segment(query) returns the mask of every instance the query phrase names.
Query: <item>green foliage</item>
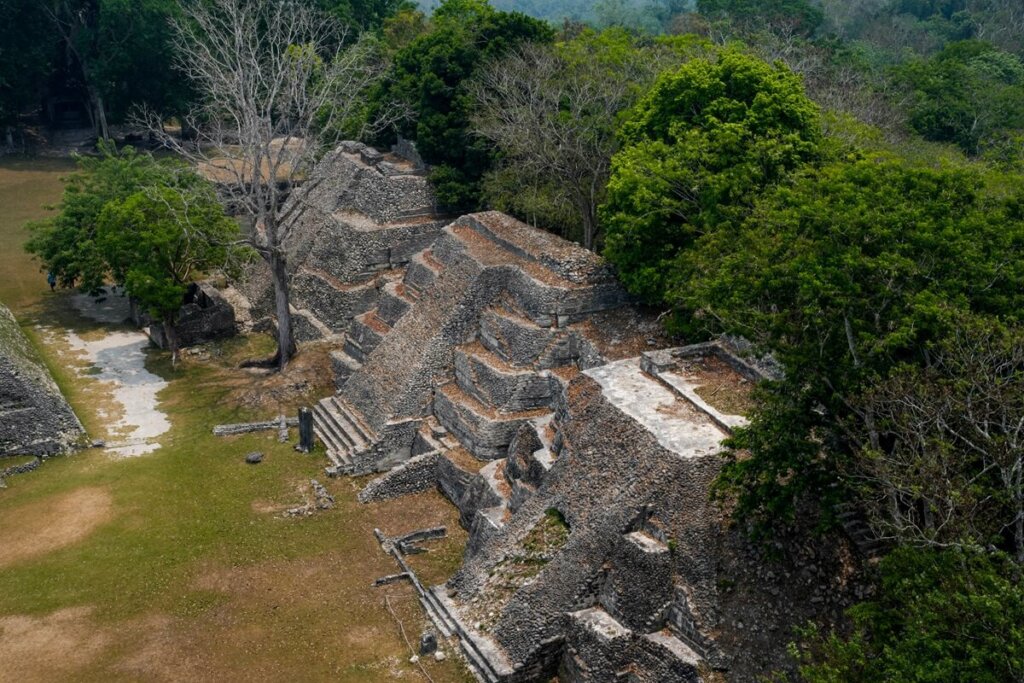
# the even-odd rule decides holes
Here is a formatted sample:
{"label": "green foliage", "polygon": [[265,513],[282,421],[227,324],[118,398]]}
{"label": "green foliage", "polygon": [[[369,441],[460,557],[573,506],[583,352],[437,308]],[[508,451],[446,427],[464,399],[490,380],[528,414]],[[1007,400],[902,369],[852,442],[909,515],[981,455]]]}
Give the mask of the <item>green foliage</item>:
{"label": "green foliage", "polygon": [[990,141],[1008,131],[1024,129],[1024,62],[1018,57],[978,41],[964,41],[950,44],[934,58],[915,60],[900,68],[898,78],[914,92],[910,122],[915,131],[930,140],[954,142],[969,154],[979,154]]}
{"label": "green foliage", "polygon": [[416,5],[408,0],[316,0],[316,4],[323,10],[337,18],[342,25],[357,28],[361,30],[374,30],[383,26],[388,19],[399,13],[414,9]]}
{"label": "green foliage", "polygon": [[157,184],[163,175],[160,165],[147,155],[139,154],[129,146],[118,151],[103,146],[100,157],[78,157],[78,172],[68,178],[58,214],[52,218],[29,225],[31,237],[26,245],[27,251],[38,257],[44,269],[54,273],[63,286],[79,286],[84,292],[95,293],[104,286],[107,274],[106,262],[97,242],[97,233],[100,214],[107,205],[123,202],[141,188]]}
{"label": "green foliage", "polygon": [[205,269],[228,264],[238,250],[232,245],[241,237],[238,223],[226,216],[211,186],[193,174],[184,173],[165,184],[143,188],[120,202],[109,202],[103,209],[98,219],[96,243],[106,261],[112,277],[156,320],[172,322],[193,279]]}
{"label": "green foliage", "polygon": [[788,70],[737,52],[726,52],[716,61],[698,58],[660,77],[648,94],[635,106],[620,129],[623,147],[613,160],[607,202],[601,209],[606,235],[606,257],[616,265],[626,286],[652,304],[664,303],[679,268],[697,237],[726,223],[741,220],[750,211],[757,196],[798,167],[820,157],[820,137],[817,108],[805,96],[799,79]]}
{"label": "green foliage", "polygon": [[46,37],[52,35],[52,29],[43,7],[37,0],[0,0],[0,16],[3,20],[0,24],[0,125],[12,123],[23,110],[38,103],[42,85],[50,70],[52,60],[55,55],[55,41]]}
{"label": "green foliage", "polygon": [[[171,21],[180,12],[177,0],[48,0],[85,80],[85,85],[102,98],[112,121],[122,120],[135,104],[145,104],[168,115],[183,114],[192,95],[188,82],[172,68]],[[55,31],[51,24],[46,35],[51,38]]]}
{"label": "green foliage", "polygon": [[205,269],[223,264],[240,253],[231,244],[240,237],[238,224],[225,216],[210,184],[178,162],[157,160],[127,147],[117,151],[103,145],[100,156],[79,158],[79,171],[69,178],[56,217],[30,225],[32,235],[26,246],[64,286],[78,286],[85,292],[96,293],[111,280],[127,289],[158,320],[170,319],[180,306],[186,288],[194,276]]}
{"label": "green foliage", "polygon": [[380,107],[393,100],[405,104],[415,115],[399,125],[394,132],[415,140],[424,159],[435,166],[432,177],[441,205],[453,210],[473,209],[479,206],[480,181],[493,162],[493,153],[488,144],[473,135],[471,128],[472,100],[467,90],[468,83],[482,66],[519,45],[530,42],[551,40],[554,32],[541,22],[521,14],[495,11],[485,0],[447,0],[435,11],[429,32],[416,38],[396,55],[391,71],[384,84],[372,97]]}
{"label": "green foliage", "polygon": [[682,272],[690,272],[671,289],[668,300],[681,308],[697,311],[709,329],[739,333],[773,351],[786,370],[786,379],[764,387],[750,427],[739,431],[732,444],[751,453],[725,467],[722,488],[738,495],[738,513],[767,529],[792,519],[796,502],[808,495],[827,506],[848,495],[839,485],[852,450],[848,421],[860,418],[852,406],[852,399],[902,364],[924,365],[934,344],[955,330],[959,315],[992,315],[1013,322],[1024,310],[1024,231],[1019,198],[1006,198],[987,191],[983,177],[969,169],[915,167],[892,159],[842,161],[804,174],[768,194],[744,223],[702,236]]}
{"label": "green foliage", "polygon": [[878,598],[850,609],[855,631],[848,638],[834,633],[821,635],[813,627],[801,633],[804,643],[791,648],[801,663],[800,675],[811,683],[864,683],[888,681],[990,683],[1024,680],[1024,588],[1021,584],[1019,568],[1002,555],[994,554],[929,551],[900,549],[883,560]]}
{"label": "green foliage", "polygon": [[638,100],[664,67],[681,62],[686,51],[681,41],[656,40],[620,29],[609,29],[599,32],[586,28],[570,39],[548,46],[521,51],[489,66],[473,89],[477,110],[473,118],[477,133],[495,144],[501,156],[499,168],[486,176],[485,191],[489,203],[593,249],[598,238],[597,209],[603,200],[612,157],[618,148],[617,126],[622,114]]}
{"label": "green foliage", "polygon": [[812,35],[824,21],[824,15],[819,6],[807,0],[697,0],[697,9],[703,15],[709,18],[726,18],[742,26],[753,27],[767,23],[776,25],[783,24],[790,25],[802,34]]}

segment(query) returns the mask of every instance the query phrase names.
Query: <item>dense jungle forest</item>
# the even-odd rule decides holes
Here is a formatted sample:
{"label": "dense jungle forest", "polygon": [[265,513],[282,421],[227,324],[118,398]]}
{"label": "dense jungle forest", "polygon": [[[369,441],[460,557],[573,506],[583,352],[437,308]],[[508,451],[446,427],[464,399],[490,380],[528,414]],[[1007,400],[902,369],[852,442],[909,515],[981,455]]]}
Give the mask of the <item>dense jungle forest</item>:
{"label": "dense jungle forest", "polygon": [[[1024,4],[1019,0],[426,0],[289,0],[315,6],[346,29],[291,53],[309,81],[343,80],[309,117],[313,152],[354,137],[384,149],[402,139],[414,141],[445,214],[496,209],[582,244],[607,258],[631,293],[661,316],[667,331],[690,343],[725,334],[744,338],[775,359],[785,374],[758,387],[750,425],[733,436],[715,496],[745,532],[783,555],[794,536],[836,529],[853,513],[867,520],[879,554],[869,567],[872,595],[850,610],[848,627],[831,633],[812,624],[787,638],[802,681],[1024,681]],[[0,147],[22,148],[34,127],[80,124],[106,143],[67,190],[59,214],[36,225],[28,248],[63,282],[86,286],[114,273],[159,315],[168,315],[182,292],[125,231],[139,211],[175,231],[164,207],[196,200],[216,234],[236,235],[201,179],[175,162],[117,148],[127,140],[142,148],[162,138],[140,127],[145,111],[173,136],[203,124],[190,115],[211,96],[208,83],[175,67],[177,0],[0,0]],[[157,202],[141,186],[159,186],[166,195]]]}

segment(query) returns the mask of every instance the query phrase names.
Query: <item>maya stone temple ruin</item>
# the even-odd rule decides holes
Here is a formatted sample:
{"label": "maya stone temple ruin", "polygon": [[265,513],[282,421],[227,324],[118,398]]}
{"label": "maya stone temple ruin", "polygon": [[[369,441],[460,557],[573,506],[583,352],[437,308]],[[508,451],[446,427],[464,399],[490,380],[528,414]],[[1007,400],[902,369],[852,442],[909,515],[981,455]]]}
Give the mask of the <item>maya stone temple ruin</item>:
{"label": "maya stone temple ruin", "polygon": [[[469,539],[461,567],[445,585],[423,586],[403,561],[406,543],[378,536],[412,583],[438,635],[459,648],[476,679],[490,683],[604,681],[645,682],[747,680],[785,657],[787,635],[812,617],[839,613],[849,603],[844,571],[849,559],[836,549],[806,548],[799,565],[814,571],[788,572],[764,563],[711,499],[711,486],[721,466],[722,441],[743,421],[743,396],[774,369],[729,339],[673,349],[654,314],[638,309],[607,264],[586,249],[493,211],[454,218],[437,214],[423,167],[411,154],[386,153],[347,142],[321,161],[310,203],[288,247],[298,341],[324,340],[330,345],[336,392],[313,406],[313,430],[326,451],[328,476],[364,476],[360,501],[381,501],[436,488],[456,507]],[[20,418],[16,432],[0,431],[0,448],[59,451],[83,436],[80,425],[8,314],[0,309],[0,334],[16,339],[0,362],[3,415],[49,416],[27,430]],[[273,296],[268,275],[258,265],[231,295],[258,323],[270,324]],[[234,324],[219,295],[208,291],[195,311]]]}
{"label": "maya stone temple ruin", "polygon": [[[836,598],[827,581],[841,560],[820,554],[821,574],[799,583],[760,569],[710,499],[710,486],[721,466],[721,443],[744,418],[700,390],[710,376],[743,392],[774,371],[722,341],[671,349],[654,317],[638,309],[599,256],[495,211],[453,218],[437,215],[422,166],[402,156],[347,142],[326,158],[318,169],[321,182],[289,249],[299,340],[332,339],[336,392],[314,407],[314,430],[328,452],[330,476],[375,475],[359,496],[365,503],[437,488],[456,506],[470,537],[462,568],[445,586],[417,586],[422,603],[441,636],[455,639],[477,679],[490,682],[548,681],[698,681],[718,674],[744,679],[751,656],[779,657],[777,638]],[[255,311],[269,314],[272,294],[266,274],[255,273],[244,287]]]}

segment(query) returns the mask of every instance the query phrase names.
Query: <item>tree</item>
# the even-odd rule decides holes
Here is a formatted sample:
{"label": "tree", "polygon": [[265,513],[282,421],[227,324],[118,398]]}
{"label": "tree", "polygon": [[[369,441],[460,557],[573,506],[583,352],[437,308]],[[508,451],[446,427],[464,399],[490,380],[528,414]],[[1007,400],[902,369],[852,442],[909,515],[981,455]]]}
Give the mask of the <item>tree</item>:
{"label": "tree", "polygon": [[469,88],[474,76],[489,62],[527,43],[551,41],[554,32],[544,23],[521,14],[495,11],[485,0],[446,0],[434,13],[429,31],[415,39],[397,54],[389,74],[372,98],[376,106],[386,106],[395,101],[403,103],[414,115],[395,126],[391,133],[414,139],[423,158],[435,167],[431,177],[440,205],[452,211],[475,210],[480,206],[481,180],[494,163],[494,152],[485,140],[473,134],[471,121],[473,102]]}
{"label": "tree", "polygon": [[210,183],[178,161],[158,160],[147,154],[139,154],[129,147],[117,151],[101,142],[99,157],[79,157],[79,171],[69,178],[57,216],[31,225],[32,235],[26,248],[41,259],[42,265],[66,286],[78,285],[85,292],[98,295],[109,282],[124,286],[128,295],[147,310],[156,321],[163,323],[175,361],[178,353],[175,317],[184,302],[185,292],[196,276],[215,268],[224,269],[244,255],[237,245],[240,238],[239,224],[225,215]]}
{"label": "tree", "polygon": [[356,27],[360,30],[377,30],[391,17],[401,12],[415,9],[415,4],[407,0],[315,0],[319,8],[331,15],[343,25]]}
{"label": "tree", "polygon": [[988,142],[1008,129],[1024,129],[1024,63],[1016,56],[996,49],[981,41],[963,41],[950,44],[940,53],[930,60],[914,60],[899,70],[898,79],[912,89],[915,97],[910,109],[910,125],[928,140],[954,142],[970,155],[978,155]]}
{"label": "tree", "polygon": [[[55,41],[47,38],[51,30],[48,17],[42,6],[34,0],[0,0],[0,16],[5,17],[0,27],[0,126],[8,126],[14,123],[27,106],[38,106],[41,85],[49,74],[56,47]],[[6,142],[9,146],[12,142],[9,136]]]}
{"label": "tree", "polygon": [[937,343],[926,365],[898,367],[885,381],[872,386],[857,401],[858,412],[873,415],[877,436],[865,432],[850,474],[871,515],[878,537],[904,545],[946,548],[959,546],[976,552],[993,546],[1011,549],[1018,563],[1024,564],[1024,329],[1002,326],[998,321],[962,316],[948,337]]}
{"label": "tree", "polygon": [[742,220],[752,207],[759,194],[803,164],[817,160],[821,154],[817,107],[805,97],[799,78],[784,67],[771,66],[755,58],[730,50],[714,61],[698,58],[662,75],[626,117],[620,129],[622,148],[613,158],[607,201],[600,211],[606,234],[605,256],[616,265],[626,287],[652,305],[664,304],[676,273],[696,239],[723,224]]}
{"label": "tree", "polygon": [[812,35],[824,21],[824,15],[820,7],[806,0],[697,0],[697,9],[703,15],[712,19],[727,19],[745,31],[755,30],[767,24],[777,28],[787,26],[804,35]]}
{"label": "tree", "polygon": [[768,532],[792,519],[798,501],[813,501],[822,506],[826,521],[837,502],[848,501],[857,481],[855,454],[867,445],[876,452],[893,453],[895,432],[887,435],[872,401],[862,405],[860,398],[903,366],[927,367],[934,362],[937,346],[953,335],[964,315],[990,316],[1014,324],[1024,310],[1024,226],[1019,201],[987,187],[983,176],[970,169],[922,167],[884,157],[840,162],[802,172],[793,181],[766,194],[743,224],[703,235],[676,272],[685,273],[671,289],[670,302],[694,312],[707,330],[736,333],[773,352],[786,371],[784,380],[768,384],[761,392],[749,428],[738,431],[732,445],[743,452],[724,467],[721,487],[737,498],[737,514]]}
{"label": "tree", "polygon": [[[620,113],[634,103],[659,70],[673,58],[671,51],[641,45],[625,31],[609,29],[601,33],[587,31],[570,41],[553,46],[529,45],[486,68],[471,90],[477,105],[473,121],[478,133],[495,144],[501,153],[502,165],[524,179],[532,179],[531,187],[547,189],[552,206],[572,206],[585,248],[594,249],[598,233],[597,209],[603,200],[613,154],[617,151],[616,124]],[[522,193],[522,181],[513,193]]]}
{"label": "tree", "polygon": [[179,168],[168,168],[172,174],[162,184],[143,188],[122,201],[107,203],[99,215],[97,227],[97,247],[104,256],[113,279],[158,323],[162,323],[173,361],[178,361],[179,345],[175,319],[196,276],[213,268],[228,269],[245,255],[238,245],[241,235],[238,223],[226,215],[210,183],[198,177],[194,172]]}
{"label": "tree", "polygon": [[88,109],[98,136],[108,140],[110,121],[124,119],[134,104],[145,104],[173,115],[182,113],[190,95],[187,82],[177,77],[168,66],[172,58],[170,46],[170,20],[178,15],[178,3],[174,0],[43,0],[43,5],[56,29],[70,65],[79,72],[89,105]]}
{"label": "tree", "polygon": [[[373,39],[368,35],[346,45],[347,30],[306,5],[245,0],[212,0],[187,6],[183,18],[174,24],[177,67],[195,86],[201,100],[187,120],[198,136],[193,145],[163,132],[159,114],[145,113],[151,130],[168,147],[217,178],[226,202],[248,218],[251,228],[247,236],[250,245],[268,264],[274,284],[278,350],[274,362],[282,370],[297,351],[292,330],[286,240],[309,207],[308,198],[320,181],[310,174],[341,122],[360,121],[364,129],[383,121],[362,119],[363,96],[385,71]],[[381,108],[378,118],[389,112]]]}
{"label": "tree", "polygon": [[142,188],[158,185],[166,176],[164,169],[149,155],[139,154],[129,146],[118,150],[101,142],[99,157],[77,157],[78,171],[67,179],[62,200],[54,217],[28,225],[32,235],[26,244],[26,250],[40,259],[44,268],[55,275],[62,285],[68,287],[76,286],[89,294],[98,294],[106,284],[109,271],[106,259],[97,241],[100,215],[107,205],[122,202]]}
{"label": "tree", "polygon": [[810,683],[879,683],[894,681],[997,683],[1024,680],[1024,592],[1018,568],[1003,555],[970,552],[902,549],[881,561],[879,596],[850,609],[854,630],[848,638],[836,633],[821,635],[813,628],[804,632],[804,643],[790,647],[800,663],[799,676]]}

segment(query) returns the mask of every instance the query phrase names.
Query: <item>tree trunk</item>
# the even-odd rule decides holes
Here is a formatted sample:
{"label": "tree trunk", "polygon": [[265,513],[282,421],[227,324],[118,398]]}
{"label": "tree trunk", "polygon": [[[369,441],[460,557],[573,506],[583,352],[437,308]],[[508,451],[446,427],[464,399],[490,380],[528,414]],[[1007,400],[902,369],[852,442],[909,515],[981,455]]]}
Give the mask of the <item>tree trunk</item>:
{"label": "tree trunk", "polygon": [[5,129],[5,136],[6,144],[7,148],[13,150],[14,146],[13,127],[8,125]]}
{"label": "tree trunk", "polygon": [[584,200],[580,208],[583,221],[583,245],[587,250],[594,251],[597,229],[597,220],[595,207],[588,202]]}
{"label": "tree trunk", "polygon": [[96,113],[96,120],[98,128],[97,133],[100,138],[105,141],[110,139],[109,128],[105,111],[105,106],[103,98],[91,85],[89,88],[89,94],[92,105]]}
{"label": "tree trunk", "polygon": [[164,333],[167,343],[168,349],[171,353],[172,359],[172,366],[176,366],[180,360],[180,343],[174,321],[172,317],[169,316],[164,319],[163,324]]}
{"label": "tree trunk", "polygon": [[278,332],[278,349],[276,361],[280,370],[284,370],[287,364],[297,351],[293,333],[290,306],[290,297],[289,286],[285,255],[276,249],[270,256],[270,265],[275,292],[275,304]]}

